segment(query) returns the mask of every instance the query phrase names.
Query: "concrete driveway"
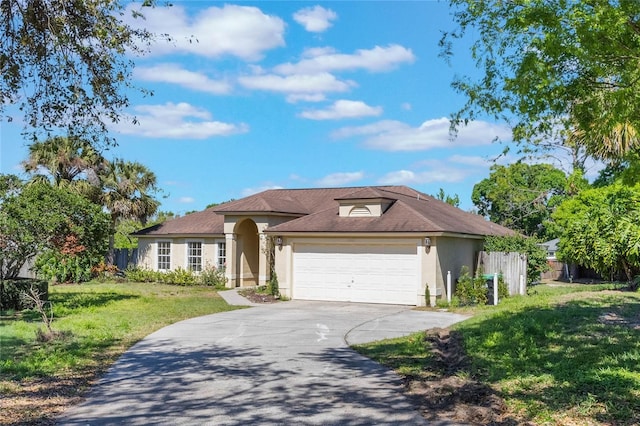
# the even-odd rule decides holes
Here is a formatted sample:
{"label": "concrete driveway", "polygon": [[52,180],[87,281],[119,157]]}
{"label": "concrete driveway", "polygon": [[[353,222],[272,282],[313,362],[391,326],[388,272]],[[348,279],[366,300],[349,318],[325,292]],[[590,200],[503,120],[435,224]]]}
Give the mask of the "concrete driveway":
{"label": "concrete driveway", "polygon": [[467,317],[455,314],[415,311],[403,306],[292,301],[199,317],[175,324],[149,335],[123,355],[90,393],[85,403],[71,409],[58,421],[61,425],[148,425],[152,424],[191,425],[266,425],[287,424],[393,425],[426,424],[402,393],[402,382],[395,373],[349,349],[348,345],[403,335],[433,327],[446,327]]}

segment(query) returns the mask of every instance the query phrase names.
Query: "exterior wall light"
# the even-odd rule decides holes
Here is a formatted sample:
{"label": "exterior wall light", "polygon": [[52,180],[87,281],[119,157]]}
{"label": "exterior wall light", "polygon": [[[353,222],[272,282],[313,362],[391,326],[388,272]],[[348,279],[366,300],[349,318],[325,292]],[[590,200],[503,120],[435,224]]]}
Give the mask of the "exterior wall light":
{"label": "exterior wall light", "polygon": [[428,237],[426,237],[424,241],[425,246],[428,250],[431,246],[431,239]]}
{"label": "exterior wall light", "polygon": [[279,249],[281,249],[283,244],[283,240],[281,236],[277,236],[276,239],[276,245],[277,245]]}

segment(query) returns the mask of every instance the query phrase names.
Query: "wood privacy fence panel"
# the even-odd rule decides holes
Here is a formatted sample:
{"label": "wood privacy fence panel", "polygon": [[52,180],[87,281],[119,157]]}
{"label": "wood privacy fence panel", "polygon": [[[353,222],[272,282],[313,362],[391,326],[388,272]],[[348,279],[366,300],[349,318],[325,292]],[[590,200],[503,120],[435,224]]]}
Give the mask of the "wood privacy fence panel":
{"label": "wood privacy fence panel", "polygon": [[[482,274],[492,274],[497,273],[502,275],[508,287],[510,295],[522,294],[526,294],[527,270],[527,255],[514,252],[484,252],[479,252],[476,272],[482,271]],[[523,288],[520,290],[520,276],[523,276]]]}

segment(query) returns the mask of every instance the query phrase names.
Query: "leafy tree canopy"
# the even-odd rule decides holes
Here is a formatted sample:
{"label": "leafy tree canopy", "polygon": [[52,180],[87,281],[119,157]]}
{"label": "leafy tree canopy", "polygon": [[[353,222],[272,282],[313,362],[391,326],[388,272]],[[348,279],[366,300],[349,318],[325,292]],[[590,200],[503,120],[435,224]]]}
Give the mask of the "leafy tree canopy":
{"label": "leafy tree canopy", "polygon": [[[25,262],[31,258],[44,252],[49,251],[68,257],[78,256],[97,261],[104,258],[107,249],[109,228],[109,217],[100,207],[80,195],[59,187],[54,187],[47,183],[32,183],[13,189],[10,194],[5,191],[0,209],[0,260],[3,278],[14,277]],[[15,176],[3,176],[0,179],[3,188],[7,187],[6,182],[17,182]]]}
{"label": "leafy tree canopy", "polygon": [[452,86],[467,97],[467,104],[452,117],[455,126],[484,114],[511,123],[514,130],[514,140],[524,142],[548,140],[560,133],[560,139],[586,144],[589,151],[597,156],[615,158],[640,148],[636,130],[640,128],[640,3],[636,0],[596,1],[532,0],[526,1],[476,0],[451,0],[453,17],[459,28],[444,34],[441,43],[443,55],[451,58],[457,40],[469,33],[474,37],[471,54],[481,72],[479,79],[466,76],[457,77]]}
{"label": "leafy tree canopy", "polygon": [[589,189],[563,202],[553,214],[553,220],[561,232],[559,248],[557,255],[559,259],[589,267],[604,277],[614,279],[617,273],[623,272],[629,281],[640,272],[640,184],[630,186],[618,181],[611,185]]}
{"label": "leafy tree canopy", "polygon": [[[26,131],[34,141],[46,134],[65,132],[70,135],[80,135],[90,140],[93,144],[114,142],[107,137],[107,123],[119,121],[123,109],[130,104],[125,90],[132,86],[130,76],[133,63],[126,55],[142,53],[152,38],[148,31],[128,25],[123,18],[131,12],[135,18],[141,15],[136,7],[126,8],[128,3],[117,0],[1,0],[0,5],[0,120],[14,120],[14,113],[22,115]],[[141,5],[150,5],[154,2],[146,1]],[[11,105],[18,107],[9,111]]]}
{"label": "leafy tree canopy", "polygon": [[433,195],[433,197],[439,200],[456,207],[459,207],[460,203],[460,200],[458,194],[454,194],[452,195],[445,193],[444,189],[440,188],[437,194]]}
{"label": "leafy tree canopy", "polygon": [[472,201],[477,208],[479,213],[493,221],[529,236],[548,237],[544,224],[557,204],[562,200],[566,193],[567,179],[563,172],[547,164],[539,164],[529,165],[525,163],[515,163],[508,166],[492,165],[490,176],[474,186],[472,194]]}

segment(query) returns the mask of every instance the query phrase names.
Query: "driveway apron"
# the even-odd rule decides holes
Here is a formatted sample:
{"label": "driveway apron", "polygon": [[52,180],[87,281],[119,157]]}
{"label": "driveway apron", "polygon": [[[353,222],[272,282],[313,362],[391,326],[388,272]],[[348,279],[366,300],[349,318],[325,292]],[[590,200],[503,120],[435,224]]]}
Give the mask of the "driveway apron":
{"label": "driveway apron", "polygon": [[433,327],[445,327],[466,318],[458,315],[410,310],[403,306],[291,301],[199,317],[168,326],[148,336],[126,352],[92,390],[84,403],[69,410],[58,422],[65,425],[145,425],[156,424],[179,425],[324,424],[359,425],[426,424],[403,393],[401,380],[396,374],[350,349],[347,345],[398,336]]}

